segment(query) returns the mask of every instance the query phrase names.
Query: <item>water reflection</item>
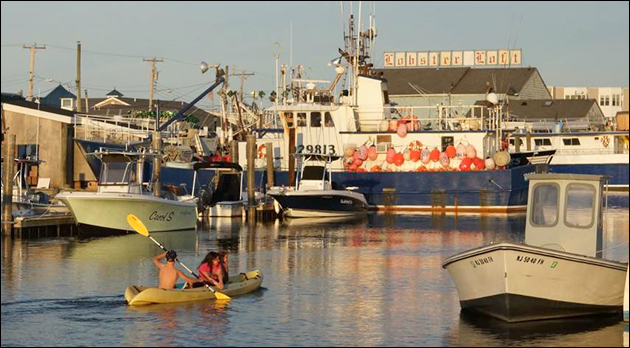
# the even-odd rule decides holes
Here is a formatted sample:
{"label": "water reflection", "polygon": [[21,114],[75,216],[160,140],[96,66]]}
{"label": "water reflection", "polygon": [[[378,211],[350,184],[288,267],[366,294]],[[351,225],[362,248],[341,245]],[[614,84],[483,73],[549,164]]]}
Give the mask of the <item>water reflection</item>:
{"label": "water reflection", "polygon": [[[137,235],[88,240],[60,239],[34,241],[2,240],[2,345],[164,345],[168,346],[197,345],[317,345],[325,346],[355,345],[601,345],[622,345],[619,319],[609,318],[546,325],[506,326],[499,323],[461,317],[456,288],[440,264],[446,257],[465,250],[492,243],[524,241],[525,216],[410,215],[374,214],[361,218],[341,221],[307,220],[249,224],[230,219],[209,221],[205,229],[196,232],[153,234],[169,248],[176,249],[181,260],[193,268],[209,250],[229,250],[230,269],[237,273],[261,268],[265,276],[262,291],[237,298],[223,306],[213,301],[184,304],[131,308],[124,305],[123,292],[130,284],[151,285],[157,282],[157,272],[150,259],[160,251],[147,238]],[[628,212],[623,210],[607,213],[605,247],[628,243]],[[607,256],[617,260],[627,260],[628,248],[613,248]],[[41,333],[37,338],[32,335],[34,327]]]}
{"label": "water reflection", "polygon": [[533,345],[554,346],[602,346],[609,347],[622,345],[622,339],[618,333],[621,329],[618,316],[609,316],[539,321],[520,323],[506,323],[499,320],[462,313],[456,330],[449,335],[445,343],[450,345],[467,346],[500,346],[515,342],[527,342]]}

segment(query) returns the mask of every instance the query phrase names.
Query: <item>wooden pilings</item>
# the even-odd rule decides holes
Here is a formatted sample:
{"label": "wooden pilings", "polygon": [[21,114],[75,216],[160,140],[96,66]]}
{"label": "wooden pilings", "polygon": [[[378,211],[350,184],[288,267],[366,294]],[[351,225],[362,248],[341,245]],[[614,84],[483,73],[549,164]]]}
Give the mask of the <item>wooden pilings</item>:
{"label": "wooden pilings", "polygon": [[161,149],[162,141],[160,132],[154,132],[152,140],[152,151],[158,155],[153,158],[153,188],[155,197],[161,197],[161,184],[160,177],[162,160],[161,153]]}
{"label": "wooden pilings", "polygon": [[14,160],[16,152],[16,134],[7,134],[3,154],[4,161],[3,164],[4,169],[3,173],[4,189],[2,193],[3,197],[2,208],[2,235],[11,235],[13,220],[12,209],[13,201],[12,203],[13,193],[13,179],[15,167],[14,166]]}
{"label": "wooden pilings", "polygon": [[256,212],[255,199],[255,172],[256,150],[256,137],[253,135],[247,135],[247,172],[248,210],[249,208],[248,214],[250,221],[253,220],[255,221]]}
{"label": "wooden pilings", "polygon": [[274,186],[274,157],[273,144],[269,142],[270,143],[266,143],[266,158],[267,162],[266,164],[267,172],[267,187],[268,189]]}

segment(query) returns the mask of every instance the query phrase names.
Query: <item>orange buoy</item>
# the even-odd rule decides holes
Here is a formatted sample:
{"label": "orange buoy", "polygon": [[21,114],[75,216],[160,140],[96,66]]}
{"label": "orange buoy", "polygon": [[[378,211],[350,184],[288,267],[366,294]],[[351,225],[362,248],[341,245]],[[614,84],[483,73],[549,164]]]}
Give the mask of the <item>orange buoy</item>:
{"label": "orange buoy", "polygon": [[394,164],[397,166],[401,166],[404,162],[404,155],[400,153],[396,153],[394,157]]}
{"label": "orange buoy", "polygon": [[452,145],[449,145],[446,149],[445,153],[446,153],[449,159],[457,156],[457,152],[456,148]]}
{"label": "orange buoy", "polygon": [[431,151],[430,156],[430,160],[434,162],[438,162],[440,158],[440,151],[436,148],[435,148]]}
{"label": "orange buoy", "polygon": [[414,162],[418,162],[419,161],[421,156],[421,152],[418,150],[411,150],[410,155],[410,160]]}
{"label": "orange buoy", "polygon": [[480,171],[484,170],[485,168],[485,161],[482,159],[478,157],[477,157],[473,159],[473,163],[475,170]]}
{"label": "orange buoy", "polygon": [[467,157],[463,159],[459,167],[460,170],[463,171],[467,171],[471,170],[472,161],[473,160]]}

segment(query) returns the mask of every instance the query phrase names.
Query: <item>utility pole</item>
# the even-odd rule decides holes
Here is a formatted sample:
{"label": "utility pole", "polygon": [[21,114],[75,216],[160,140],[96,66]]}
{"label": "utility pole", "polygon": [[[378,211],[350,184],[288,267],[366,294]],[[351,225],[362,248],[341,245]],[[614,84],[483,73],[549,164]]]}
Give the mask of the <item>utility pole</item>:
{"label": "utility pole", "polygon": [[158,77],[158,73],[156,69],[156,63],[160,63],[164,61],[161,59],[154,58],[152,59],[143,59],[144,62],[151,62],[151,77],[150,92],[149,107],[149,111],[153,111],[153,101],[154,87]]}
{"label": "utility pole", "polygon": [[[77,92],[77,112],[80,113],[82,112],[82,108],[81,87],[81,42],[77,40],[77,63],[76,61],[77,67],[76,66],[77,71],[76,84]],[[87,109],[86,112],[87,114]]]}
{"label": "utility pole", "polygon": [[31,46],[22,45],[24,49],[29,49],[30,51],[29,77],[29,87],[27,100],[29,101],[33,101],[34,78],[35,53],[37,49],[46,49],[46,47],[44,46],[39,46],[38,47],[36,43]]}
{"label": "utility pole", "polygon": [[238,74],[235,73],[231,76],[238,76],[240,79],[240,93],[241,101],[244,101],[245,98],[244,93],[244,82],[246,78],[246,77],[253,76],[256,74],[252,72],[242,71]]}

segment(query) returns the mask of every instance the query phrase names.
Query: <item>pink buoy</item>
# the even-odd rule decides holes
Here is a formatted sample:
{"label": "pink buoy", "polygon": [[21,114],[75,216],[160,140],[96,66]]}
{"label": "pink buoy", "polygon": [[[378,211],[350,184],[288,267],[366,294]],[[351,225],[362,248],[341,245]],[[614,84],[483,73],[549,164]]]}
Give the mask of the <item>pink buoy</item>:
{"label": "pink buoy", "polygon": [[363,145],[358,149],[359,157],[360,160],[365,161],[368,157],[368,150],[367,146]]}
{"label": "pink buoy", "polygon": [[485,161],[485,166],[487,170],[494,170],[496,166],[494,160],[492,158],[488,157]]}
{"label": "pink buoy", "polygon": [[368,150],[368,156],[369,160],[374,161],[378,158],[378,154],[376,146],[371,146]]}
{"label": "pink buoy", "polygon": [[398,127],[398,121],[396,120],[390,120],[389,123],[389,131],[392,132],[396,132]]}
{"label": "pink buoy", "polygon": [[475,159],[477,156],[476,150],[474,146],[473,145],[469,145],[467,146],[466,147],[466,156],[471,159]]}
{"label": "pink buoy", "polygon": [[466,146],[460,143],[457,147],[456,150],[456,156],[459,160],[463,160],[467,157],[466,150]]}
{"label": "pink buoy", "polygon": [[402,138],[406,137],[407,133],[407,128],[406,124],[403,123],[398,125],[397,132],[398,136]]}
{"label": "pink buoy", "polygon": [[359,159],[355,160],[353,164],[357,166],[357,167],[361,167],[363,163],[363,159],[362,161],[359,157]]}
{"label": "pink buoy", "polygon": [[386,160],[387,162],[391,164],[394,163],[394,156],[396,155],[396,151],[393,149],[389,149],[387,153]]}
{"label": "pink buoy", "polygon": [[423,164],[427,164],[430,163],[430,150],[426,148],[422,150],[421,154],[420,159]]}
{"label": "pink buoy", "polygon": [[439,155],[439,160],[442,166],[446,168],[449,167],[450,163],[450,159],[445,151]]}

